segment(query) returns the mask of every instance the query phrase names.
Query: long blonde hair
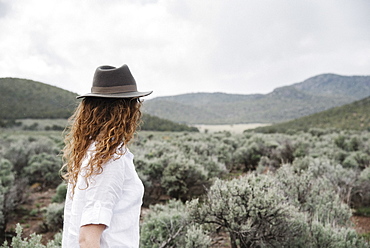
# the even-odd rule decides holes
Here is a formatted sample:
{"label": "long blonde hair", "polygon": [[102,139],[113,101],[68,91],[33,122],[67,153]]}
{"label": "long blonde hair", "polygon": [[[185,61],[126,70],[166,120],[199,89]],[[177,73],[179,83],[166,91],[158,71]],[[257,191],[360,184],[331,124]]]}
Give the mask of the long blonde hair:
{"label": "long blonde hair", "polygon": [[[63,150],[63,156],[65,163],[62,168],[63,178],[72,185],[72,196],[73,196],[82,162],[90,145],[95,141],[95,152],[88,165],[84,177],[88,188],[88,178],[103,172],[103,165],[115,156],[114,155],[131,141],[139,124],[141,115],[140,107],[142,102],[137,98],[126,99],[122,98],[118,99],[114,98],[93,98],[87,97],[80,103],[75,112],[69,120],[71,124],[67,130],[67,134],[65,138],[65,146]],[[117,155],[123,155],[123,153]]]}

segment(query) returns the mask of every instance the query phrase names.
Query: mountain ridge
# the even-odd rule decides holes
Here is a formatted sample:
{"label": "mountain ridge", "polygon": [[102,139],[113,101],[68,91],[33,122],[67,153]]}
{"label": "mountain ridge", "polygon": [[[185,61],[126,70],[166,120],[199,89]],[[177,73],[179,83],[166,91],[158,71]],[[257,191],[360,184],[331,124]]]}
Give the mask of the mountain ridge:
{"label": "mountain ridge", "polygon": [[[181,94],[181,95],[157,97],[144,102],[143,113],[184,124],[228,124],[251,123],[277,123],[295,119],[359,100],[366,96],[370,96],[370,76],[343,76],[335,74],[321,74],[307,79],[302,82],[276,88],[272,92],[265,94],[229,94],[221,92],[211,93],[202,92]],[[68,118],[78,102],[74,98],[78,95],[57,87],[31,80],[14,78],[0,78],[0,100],[1,106],[0,119],[45,118]],[[25,100],[30,101],[20,107],[19,102]],[[42,84],[46,86],[39,88],[33,84]],[[53,106],[57,109],[49,110],[48,106]],[[28,83],[27,88],[21,85]],[[37,115],[33,112],[37,108]]]}
{"label": "mountain ridge", "polygon": [[[360,99],[369,96],[363,93],[370,91],[369,76],[346,76],[335,74],[329,73],[327,74],[323,74],[308,78],[308,79],[303,82],[294,84],[292,86],[299,90],[303,90],[303,91],[318,95],[318,94],[325,95],[335,95],[340,96],[349,95],[345,93],[352,92],[350,93]],[[333,82],[333,80],[337,86],[341,86],[335,88]],[[362,89],[361,85],[365,86]]]}
{"label": "mountain ridge", "polygon": [[196,124],[228,124],[251,123],[273,123],[285,121],[316,113],[334,107],[343,105],[363,98],[370,95],[370,76],[343,76],[335,74],[321,74],[307,79],[302,82],[276,88],[272,92],[265,94],[255,94],[245,95],[241,94],[213,93],[190,93],[172,96],[154,98],[149,100],[144,103],[144,111],[153,115],[181,123]]}

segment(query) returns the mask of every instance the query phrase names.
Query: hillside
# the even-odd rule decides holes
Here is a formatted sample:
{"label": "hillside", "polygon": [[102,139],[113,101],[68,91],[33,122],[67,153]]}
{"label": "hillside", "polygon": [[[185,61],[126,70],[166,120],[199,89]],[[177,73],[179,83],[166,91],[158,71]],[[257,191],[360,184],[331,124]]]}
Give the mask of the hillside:
{"label": "hillside", "polygon": [[[57,87],[34,81],[25,79],[13,78],[0,78],[0,127],[13,127],[18,125],[19,128],[30,130],[37,130],[41,128],[37,121],[35,120],[34,124],[22,126],[20,122],[16,122],[13,120],[26,119],[66,119],[70,117],[75,108],[79,102],[76,98],[77,94],[61,89]],[[153,116],[144,113],[143,118],[144,122],[141,126],[141,130],[168,131],[198,131],[198,129]],[[64,128],[65,122],[61,120],[61,124],[54,124],[50,129],[60,130]]]}
{"label": "hillside", "polygon": [[77,102],[76,99],[77,94],[52,86],[31,80],[15,78],[0,78],[0,119],[12,119],[35,118],[68,118],[75,107]]}
{"label": "hillside", "polygon": [[293,130],[297,130],[306,131],[311,128],[331,128],[359,130],[370,130],[370,97],[342,106],[334,108],[294,120],[265,127],[259,127],[253,131],[259,132],[270,133],[281,132],[285,132]]}
{"label": "hillside", "polygon": [[271,123],[285,121],[316,113],[333,107],[340,106],[370,96],[370,76],[343,76],[332,74],[323,74],[308,79],[302,82],[291,85],[278,88],[268,94],[261,94],[245,95],[218,93],[196,93],[154,98],[145,102],[144,108],[144,112],[174,121],[182,123],[197,124],[226,124],[249,123]]}

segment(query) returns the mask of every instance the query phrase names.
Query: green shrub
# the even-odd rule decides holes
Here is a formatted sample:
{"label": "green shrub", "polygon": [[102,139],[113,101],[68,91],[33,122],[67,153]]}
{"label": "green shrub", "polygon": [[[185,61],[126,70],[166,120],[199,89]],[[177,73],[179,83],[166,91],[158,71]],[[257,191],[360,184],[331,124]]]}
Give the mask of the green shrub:
{"label": "green shrub", "polygon": [[330,225],[326,225],[318,221],[314,221],[311,225],[310,230],[310,238],[306,244],[300,247],[317,247],[340,248],[367,248],[369,244],[361,237],[356,233],[356,231],[351,228],[338,227],[334,228]]}
{"label": "green shrub", "polygon": [[2,145],[4,150],[4,158],[8,159],[12,163],[14,167],[14,171],[16,175],[22,175],[23,169],[29,165],[29,161],[32,156],[43,153],[53,155],[59,155],[60,149],[54,141],[46,137],[21,136],[11,136],[5,140],[4,140]]}
{"label": "green shrub", "polygon": [[30,216],[37,216],[40,210],[38,209],[32,209],[29,213]]}
{"label": "green shrub", "polygon": [[256,141],[252,143],[247,146],[243,146],[239,148],[235,151],[235,161],[243,166],[244,171],[254,170],[257,166],[261,158],[265,153],[264,149],[265,149],[263,142],[260,142],[260,140],[256,140]]}
{"label": "green shrub", "polygon": [[140,247],[145,248],[174,247],[199,248],[205,248],[210,247],[211,240],[202,226],[194,224],[190,220],[185,204],[179,201],[171,200],[165,205],[158,204],[151,207],[149,213],[144,218],[141,228]]}
{"label": "green shrub", "polygon": [[0,233],[4,233],[4,231],[6,227],[6,223],[7,221],[6,216],[4,216],[5,195],[6,191],[5,187],[2,186],[0,180]]}
{"label": "green shrub", "polygon": [[49,241],[46,246],[41,243],[42,235],[38,235],[34,233],[32,234],[28,237],[23,239],[22,236],[22,232],[23,230],[20,224],[17,224],[16,227],[15,232],[16,230],[16,236],[12,238],[12,240],[10,246],[9,245],[7,241],[6,240],[0,248],[61,248],[61,243],[62,237],[61,233],[57,233],[54,237],[54,240]]}
{"label": "green shrub", "polygon": [[297,208],[288,204],[280,190],[274,186],[274,182],[271,177],[261,175],[256,176],[250,175],[229,181],[216,180],[210,189],[204,202],[194,201],[188,205],[192,210],[192,216],[195,221],[201,224],[210,224],[214,225],[213,229],[221,227],[226,229],[230,236],[232,247],[264,247],[270,245],[271,247],[288,245],[294,242],[294,237],[307,232],[307,225],[304,221],[304,215],[300,213]]}
{"label": "green shrub", "polygon": [[370,167],[368,167],[362,171],[355,182],[355,185],[350,196],[351,198],[351,203],[355,208],[359,208],[364,207],[362,208],[370,207]]}
{"label": "green shrub", "polygon": [[363,239],[369,243],[370,243],[370,232],[366,233],[360,235]]}
{"label": "green shrub", "polygon": [[207,172],[204,167],[200,166],[193,161],[195,160],[187,159],[179,154],[178,156],[170,161],[168,165],[165,167],[161,181],[162,186],[165,188],[167,193],[172,197],[185,200],[190,199],[195,196],[200,195],[204,193],[204,189],[208,186],[209,182]]}
{"label": "green shrub", "polygon": [[8,160],[3,158],[0,158],[0,176],[1,184],[5,187],[9,187],[13,184],[15,177],[14,173],[13,172],[13,167],[12,163]]}
{"label": "green shrub", "polygon": [[[3,233],[6,227],[7,222],[9,221],[10,215],[13,211],[19,202],[23,201],[24,187],[24,180],[15,180],[15,176],[13,170],[13,165],[9,160],[5,159],[0,159],[0,233]],[[0,240],[1,241],[2,236]]]}
{"label": "green shrub", "polygon": [[353,205],[352,197],[354,193],[354,189],[358,183],[359,178],[359,173],[357,169],[351,169],[345,168],[339,164],[334,164],[328,159],[324,157],[318,158],[313,158],[307,157],[303,160],[298,160],[293,163],[296,170],[306,170],[311,172],[314,178],[325,178],[330,181],[332,187],[339,196],[341,200],[351,206]]}
{"label": "green shrub", "polygon": [[54,239],[49,241],[48,242],[46,246],[46,248],[61,248],[62,244],[62,232],[61,232],[54,234]]}
{"label": "green shrub", "polygon": [[356,155],[352,153],[344,159],[343,164],[342,162],[343,167],[348,168],[353,168],[355,169],[359,167],[359,165],[356,159]]}
{"label": "green shrub", "polygon": [[187,200],[199,196],[205,192],[205,188],[210,185],[212,178],[220,176],[227,171],[224,163],[219,160],[225,156],[221,153],[212,145],[208,145],[209,142],[199,141],[203,136],[197,132],[192,134],[173,134],[168,137],[154,139],[151,135],[150,138],[141,138],[141,140],[133,149],[139,149],[141,152],[135,152],[135,165],[140,176],[146,188],[144,199],[144,207],[153,203],[157,203],[163,195],[168,195],[177,199]]}
{"label": "green shrub", "polygon": [[44,222],[47,228],[52,231],[57,231],[63,228],[63,221],[64,207],[64,203],[52,203],[46,208],[46,212],[44,215]]}
{"label": "green shrub", "polygon": [[141,227],[141,234],[140,247],[156,248],[163,247],[169,247],[174,246],[177,244],[184,244],[184,236],[185,236],[188,223],[188,217],[185,208],[184,204],[179,201],[171,201],[165,205],[156,204],[158,205],[151,206],[150,211],[145,218],[143,223]]}
{"label": "green shrub", "polygon": [[212,230],[223,228],[229,232],[232,247],[317,247],[367,247],[367,243],[352,229],[350,220],[351,212],[348,206],[342,203],[335,191],[333,185],[324,177],[315,177],[312,171],[294,171],[293,167],[286,165],[277,171],[276,176],[272,174],[256,176],[252,174],[229,181],[216,180],[203,201],[194,200],[188,204],[192,220],[202,225],[206,225]]}
{"label": "green shrub", "polygon": [[59,203],[60,203],[64,202],[66,197],[67,191],[67,184],[63,182],[64,183],[59,184],[57,188],[56,189],[56,193],[52,198],[52,202]]}
{"label": "green shrub", "polygon": [[33,155],[30,159],[28,166],[24,168],[24,176],[28,178],[30,184],[39,183],[44,187],[56,187],[62,181],[59,175],[59,171],[62,165],[62,161],[61,158],[55,155],[44,153]]}
{"label": "green shrub", "polygon": [[284,194],[290,202],[302,212],[307,213],[310,221],[316,220],[323,223],[335,223],[336,225],[349,226],[350,222],[351,211],[348,205],[344,204],[334,189],[335,186],[325,177],[317,177],[311,170],[303,171],[294,171],[293,167],[289,165],[285,165],[276,172],[276,180],[280,183],[276,185],[279,186]]}
{"label": "green shrub", "polygon": [[36,122],[34,122],[34,123],[28,126],[29,125],[25,125],[23,128],[24,130],[35,131],[39,129],[39,124]]}
{"label": "green shrub", "polygon": [[342,136],[344,135],[339,135],[334,141],[337,147],[338,147],[344,150],[347,150],[346,141],[346,137]]}
{"label": "green shrub", "polygon": [[206,233],[203,229],[202,226],[195,225],[191,225],[187,230],[186,234],[185,235],[185,248],[206,248],[211,246],[211,239]]}

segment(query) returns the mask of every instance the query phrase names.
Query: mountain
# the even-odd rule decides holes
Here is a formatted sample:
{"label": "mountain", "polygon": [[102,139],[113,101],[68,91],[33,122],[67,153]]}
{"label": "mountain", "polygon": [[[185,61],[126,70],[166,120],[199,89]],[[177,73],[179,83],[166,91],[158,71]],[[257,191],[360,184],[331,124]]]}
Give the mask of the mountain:
{"label": "mountain", "polygon": [[[15,125],[14,119],[40,119],[69,118],[75,109],[79,101],[76,98],[77,94],[49,85],[39,82],[26,79],[14,78],[0,78],[0,127],[7,127]],[[144,122],[141,126],[141,130],[168,131],[198,131],[198,129],[146,114],[143,114],[143,120]]]}
{"label": "mountain", "polygon": [[297,89],[311,94],[325,96],[351,97],[352,96],[354,100],[358,99],[362,99],[369,96],[370,86],[369,80],[369,76],[346,76],[348,77],[332,74],[324,74],[314,77],[310,78],[303,82],[292,86]]}
{"label": "mountain", "polygon": [[249,123],[273,123],[285,121],[316,113],[334,107],[339,106],[370,96],[370,76],[344,76],[333,74],[323,74],[308,79],[302,82],[282,87],[277,88],[272,92],[268,94],[257,94],[247,95],[216,93],[193,93],[174,96],[160,97],[145,101],[144,106],[144,112],[153,115],[180,123],[197,124],[226,124]]}
{"label": "mountain", "polygon": [[370,131],[370,97],[348,104],[339,107],[331,108],[331,109],[314,114],[296,119],[291,121],[281,123],[269,126],[256,128],[254,131],[267,133],[284,132],[295,130],[300,131],[306,131],[311,128],[334,128],[343,129],[362,130],[366,130]]}

